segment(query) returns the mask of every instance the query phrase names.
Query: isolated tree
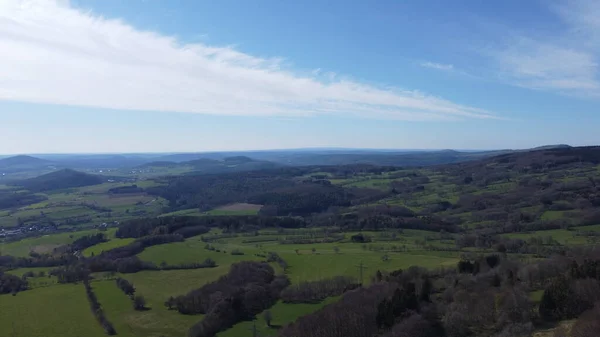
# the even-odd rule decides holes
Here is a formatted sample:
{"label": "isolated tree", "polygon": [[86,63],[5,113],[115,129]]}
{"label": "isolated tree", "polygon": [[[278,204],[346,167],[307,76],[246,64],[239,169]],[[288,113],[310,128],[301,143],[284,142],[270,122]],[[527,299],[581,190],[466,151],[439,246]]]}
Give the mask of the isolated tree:
{"label": "isolated tree", "polygon": [[147,309],[146,308],[146,302],[144,297],[140,295],[136,295],[133,300],[133,305],[134,309],[139,311]]}
{"label": "isolated tree", "polygon": [[337,247],[334,247],[334,250],[336,254],[338,254],[340,250],[339,247],[335,246]]}
{"label": "isolated tree", "polygon": [[299,249],[295,249],[295,252],[298,256],[299,252]]}
{"label": "isolated tree", "polygon": [[266,310],[263,315],[264,320],[268,327],[271,327],[272,318],[272,314],[270,310]]}
{"label": "isolated tree", "polygon": [[317,251],[315,250],[317,249],[313,248],[311,249],[312,253],[315,253]]}
{"label": "isolated tree", "polygon": [[172,296],[170,296],[164,304],[168,309],[168,310],[172,310],[176,304],[176,301],[174,297]]}

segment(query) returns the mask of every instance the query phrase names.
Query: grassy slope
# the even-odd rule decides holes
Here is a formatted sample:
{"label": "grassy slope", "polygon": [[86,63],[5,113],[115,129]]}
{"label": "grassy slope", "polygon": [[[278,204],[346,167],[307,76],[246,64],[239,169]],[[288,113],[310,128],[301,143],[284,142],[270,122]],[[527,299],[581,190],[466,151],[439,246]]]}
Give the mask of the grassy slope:
{"label": "grassy slope", "polygon": [[[118,221],[132,217],[141,212],[145,215],[154,216],[160,214],[162,208],[167,202],[163,199],[143,194],[108,195],[108,191],[112,188],[132,185],[130,183],[106,183],[98,185],[82,187],[66,191],[58,191],[50,193],[39,193],[49,199],[44,201],[14,210],[9,213],[5,211],[0,212],[0,226],[10,227],[17,225],[17,219],[26,220],[41,216],[41,211],[51,220],[58,221],[73,217],[84,216],[92,216],[92,222],[100,223],[105,222]],[[109,218],[104,212],[92,209],[81,204],[93,205],[112,209]],[[140,181],[137,185],[141,187],[157,186],[154,181]]]}
{"label": "grassy slope", "polygon": [[[271,313],[273,318],[271,328],[266,325],[263,317],[263,313],[257,315],[256,327],[259,335],[264,337],[269,336],[275,336],[277,333],[277,327],[280,326],[282,327],[293,322],[300,317],[311,313],[321,308],[326,305],[337,301],[340,297],[332,297],[334,298],[329,298],[318,304],[288,304],[281,302],[276,303],[272,308],[268,309]],[[253,322],[246,321],[238,323],[231,328],[217,335],[219,337],[234,337],[250,335],[253,328]]]}
{"label": "grassy slope", "polygon": [[[156,246],[148,248],[139,255],[140,259],[160,263],[164,261],[171,264],[178,263],[200,262],[207,258],[211,258],[216,261],[219,266],[227,266],[235,262],[246,260],[265,260],[253,254],[272,251],[277,252],[289,265],[288,275],[293,282],[325,278],[338,275],[359,276],[358,265],[361,262],[369,268],[364,275],[372,275],[377,269],[386,270],[396,270],[415,265],[431,268],[454,264],[458,259],[456,254],[449,254],[445,252],[430,252],[415,250],[404,253],[388,253],[390,260],[383,262],[382,257],[385,253],[366,250],[362,249],[362,245],[353,243],[339,243],[284,245],[274,242],[260,243],[261,247],[257,248],[255,243],[241,243],[246,238],[242,237],[227,239],[220,243],[212,243],[214,247],[227,251],[227,253],[204,250],[205,243],[194,237],[183,242]],[[240,249],[246,255],[236,256],[229,254],[234,249]],[[334,247],[341,249],[339,254],[334,253]],[[414,232],[409,232],[406,236],[412,239]],[[380,243],[387,246],[397,243],[386,243]],[[313,247],[317,252],[312,253]],[[296,248],[300,254],[295,253]]]}
{"label": "grassy slope", "polygon": [[108,250],[127,245],[128,244],[134,241],[134,239],[130,238],[118,239],[120,238],[112,238],[107,242],[101,243],[88,248],[83,251],[83,255],[87,257],[91,256],[92,254],[96,255]]}
{"label": "grassy slope", "polygon": [[80,284],[69,284],[35,289],[19,293],[18,296],[0,295],[0,336],[15,337],[104,337],[105,335],[91,312],[85,293],[84,287]]}
{"label": "grassy slope", "polygon": [[[78,238],[84,236],[99,233],[99,230],[84,230],[86,231],[68,232],[46,235],[40,237],[30,238],[14,242],[6,243],[0,243],[0,252],[4,255],[11,255],[21,257],[26,257],[32,249],[37,248],[52,249],[52,247],[71,243]],[[111,229],[105,232],[107,236],[111,237],[114,235],[115,229]]]}
{"label": "grassy slope", "polygon": [[[201,316],[192,316],[179,314],[175,311],[168,311],[163,305],[152,302],[150,310],[144,311],[135,311],[132,307],[131,301],[116,285],[114,280],[102,281],[92,282],[92,286],[109,319],[115,327],[119,336],[128,337],[144,336],[145,337],[156,337],[160,336],[169,337],[177,337],[184,336],[189,328],[196,322],[200,320]],[[137,288],[137,294],[144,296],[143,286],[141,287],[134,283]]]}

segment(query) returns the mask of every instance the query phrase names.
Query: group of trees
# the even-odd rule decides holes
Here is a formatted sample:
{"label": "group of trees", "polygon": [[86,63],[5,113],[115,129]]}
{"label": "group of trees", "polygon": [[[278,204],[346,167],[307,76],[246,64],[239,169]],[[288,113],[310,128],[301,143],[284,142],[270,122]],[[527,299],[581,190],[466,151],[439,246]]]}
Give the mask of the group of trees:
{"label": "group of trees", "polygon": [[108,241],[106,237],[103,233],[99,233],[91,235],[84,236],[77,239],[72,243],[70,245],[70,249],[73,251],[81,251],[87,248],[103,242],[107,242]]}
{"label": "group of trees", "polygon": [[281,294],[281,299],[287,303],[318,303],[328,297],[338,296],[348,291],[355,289],[360,286],[354,278],[343,276],[337,276],[332,278],[311,282],[303,282],[291,285],[284,289]]}
{"label": "group of trees", "polygon": [[378,304],[386,298],[392,295],[397,286],[386,282],[380,283],[376,283],[367,288],[360,288],[354,291],[348,292],[337,302],[324,307],[324,308],[313,313],[300,318],[293,324],[291,324],[281,330],[278,336],[283,337],[294,337],[298,336],[307,337],[319,337],[323,336],[332,337],[354,337],[375,336],[379,331],[376,322]]}
{"label": "group of trees", "polygon": [[593,308],[596,302],[600,301],[600,260],[587,260],[578,265],[577,261],[572,261],[569,271],[552,279],[548,280],[549,284],[545,289],[540,303],[539,310],[541,317],[547,320],[556,321],[575,318],[584,312]]}
{"label": "group of trees", "polygon": [[109,194],[124,194],[139,193],[143,193],[144,189],[140,187],[139,187],[135,184],[132,185],[115,187],[108,190]]}
{"label": "group of trees", "polygon": [[10,274],[4,273],[0,270],[0,294],[6,294],[10,293],[15,294],[28,288],[28,283],[26,278],[20,278],[17,276]]}
{"label": "group of trees", "polygon": [[209,229],[207,225],[211,224],[210,220],[197,217],[176,216],[176,217],[141,218],[129,220],[120,224],[115,237],[122,238],[140,238],[152,235],[163,235],[170,234],[179,235],[184,238],[207,233]]}
{"label": "group of trees", "polygon": [[47,197],[29,192],[20,191],[4,190],[0,190],[0,209],[10,209],[28,205],[36,203],[47,200]]}
{"label": "group of trees", "polygon": [[64,266],[78,259],[71,254],[39,254],[35,253],[27,257],[18,257],[7,255],[0,256],[0,266],[8,269],[15,268],[49,267]]}
{"label": "group of trees", "polygon": [[83,264],[78,262],[53,269],[49,271],[49,275],[56,276],[59,283],[74,283],[82,281],[88,279],[90,272],[88,268]]}
{"label": "group of trees", "polygon": [[119,277],[115,280],[118,288],[122,290],[124,294],[125,294],[131,299],[134,309],[139,311],[146,310],[146,302],[144,297],[140,295],[135,295],[136,290],[132,283],[125,279]]}
{"label": "group of trees", "polygon": [[[565,255],[558,255],[548,259],[526,263],[493,254],[460,261],[455,269],[426,270],[413,267],[406,270],[387,273],[378,272],[373,284],[369,287],[346,292],[339,302],[329,305],[314,313],[303,317],[280,331],[279,337],[296,336],[358,337],[369,336],[402,337],[452,337],[475,336],[512,337],[531,336],[536,326],[545,321],[555,322],[580,316],[570,336],[585,337],[597,335],[597,321],[600,311],[600,252],[571,250]],[[540,289],[544,291],[539,307],[532,302],[529,293]],[[282,300],[287,296],[287,289],[282,292]],[[555,335],[561,337],[568,335]]]}
{"label": "group of trees", "polygon": [[170,299],[165,303],[169,308],[173,308],[184,314],[205,314],[204,319],[190,329],[189,335],[193,337],[206,337],[213,336],[218,332],[225,329],[242,320],[250,319],[257,314],[270,307],[279,299],[280,292],[290,284],[286,276],[276,276],[274,270],[268,263],[258,262],[241,262],[232,265],[229,273],[218,280],[192,291],[185,295]]}

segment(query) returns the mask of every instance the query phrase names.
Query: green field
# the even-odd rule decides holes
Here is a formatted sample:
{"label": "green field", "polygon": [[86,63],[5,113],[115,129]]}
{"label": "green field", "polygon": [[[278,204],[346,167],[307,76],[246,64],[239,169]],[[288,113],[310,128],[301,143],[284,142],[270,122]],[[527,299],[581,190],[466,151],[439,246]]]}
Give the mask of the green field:
{"label": "green field", "polygon": [[102,337],[107,336],[96,321],[90,309],[83,285],[79,284],[68,284],[34,289],[19,293],[17,296],[5,295],[0,295],[0,336],[13,337],[47,337],[51,336],[70,337]]}
{"label": "green field", "polygon": [[[259,336],[275,336],[277,333],[277,327],[280,326],[282,327],[293,322],[300,317],[311,313],[321,308],[326,305],[333,303],[339,299],[339,297],[333,297],[316,304],[287,304],[280,301],[268,310],[272,315],[271,327],[267,326],[263,318],[264,312],[258,315],[257,314],[256,327]],[[253,322],[242,322],[235,325],[231,328],[216,335],[219,337],[233,337],[251,335],[253,328]]]}
{"label": "green field", "polygon": [[87,257],[91,256],[92,254],[96,255],[108,250],[127,245],[135,240],[131,238],[126,238],[122,239],[118,238],[113,238],[109,240],[109,241],[95,245],[91,247],[87,248],[83,251],[83,255]]}
{"label": "green field", "polygon": [[[35,251],[39,253],[45,253],[50,252],[55,248],[61,245],[68,244],[83,236],[95,234],[101,232],[97,230],[84,230],[86,231],[69,232],[65,232],[57,234],[46,235],[33,238],[29,238],[22,240],[8,243],[0,242],[0,253],[7,255],[11,255],[19,257],[25,257],[29,255],[30,251]],[[107,236],[112,237],[117,229],[110,229],[105,232]]]}
{"label": "green field", "polygon": [[[82,187],[66,191],[56,191],[48,193],[37,193],[49,199],[16,209],[0,211],[0,226],[12,227],[18,225],[20,221],[27,223],[36,223],[48,220],[61,223],[69,220],[72,225],[83,223],[99,223],[125,220],[133,217],[146,216],[157,216],[162,212],[162,208],[167,204],[166,200],[143,193],[123,194],[110,194],[109,189],[117,187],[130,186],[132,183],[105,183],[97,185]],[[146,180],[135,183],[140,187],[148,187],[160,185],[153,181]]]}
{"label": "green field", "polygon": [[92,287],[104,309],[108,319],[112,322],[117,332],[118,336],[135,337],[140,336],[155,336],[174,337],[185,336],[188,328],[201,319],[201,316],[186,315],[182,315],[174,311],[167,310],[162,304],[166,298],[159,303],[144,295],[144,287],[134,282],[136,289],[136,294],[144,296],[149,301],[150,310],[144,311],[138,311],[134,310],[130,299],[116,285],[114,280],[92,282]]}
{"label": "green field", "polygon": [[[204,249],[206,243],[195,237],[182,242],[150,247],[138,255],[141,259],[159,264],[164,261],[170,264],[201,262],[210,257],[220,266],[226,266],[238,261],[249,260],[265,260],[253,254],[264,254],[271,251],[278,253],[289,265],[288,275],[293,282],[323,279],[338,275],[359,277],[358,264],[362,262],[370,270],[364,275],[373,275],[377,269],[386,270],[395,270],[417,265],[429,268],[452,265],[458,261],[458,254],[442,252],[431,252],[420,249],[412,243],[415,238],[423,238],[428,235],[435,236],[435,232],[413,231],[407,230],[405,234],[400,236],[397,242],[372,243],[387,247],[395,245],[399,246],[403,244],[407,246],[407,252],[381,252],[365,250],[360,244],[346,242],[336,243],[301,244],[280,244],[276,241],[242,243],[250,238],[254,240],[261,239],[272,239],[273,236],[265,235],[258,237],[240,237],[224,239],[210,244],[222,252],[211,251]],[[240,249],[245,255],[230,255],[233,249]],[[383,261],[382,257],[386,254],[390,257],[388,261]],[[334,247],[338,247],[339,253],[334,252]],[[348,237],[354,233],[346,233]]]}

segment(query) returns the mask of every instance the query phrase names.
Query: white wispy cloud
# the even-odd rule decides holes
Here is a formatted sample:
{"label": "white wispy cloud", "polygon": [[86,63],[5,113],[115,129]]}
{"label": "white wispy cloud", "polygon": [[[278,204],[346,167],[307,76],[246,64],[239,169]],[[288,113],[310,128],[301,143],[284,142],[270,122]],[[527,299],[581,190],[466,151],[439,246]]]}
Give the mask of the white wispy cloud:
{"label": "white wispy cloud", "polygon": [[428,68],[445,71],[452,71],[454,70],[454,66],[451,64],[443,64],[432,62],[427,62],[429,61],[420,63],[420,66],[423,67]]}
{"label": "white wispy cloud", "polygon": [[559,21],[566,28],[561,33],[541,36],[536,32],[520,32],[508,37],[503,46],[486,51],[498,64],[504,78],[519,86],[535,89],[553,91],[570,95],[589,96],[600,96],[600,69],[598,63],[600,59],[600,2],[595,0],[567,0],[553,3],[552,7]]}
{"label": "white wispy cloud", "polygon": [[464,118],[495,118],[493,114],[487,111],[418,92],[373,86],[350,80],[345,80],[324,71],[294,72],[288,69],[279,58],[263,58],[250,55],[229,47],[212,46],[201,43],[185,44],[172,37],[153,32],[141,31],[120,20],[108,19],[72,8],[62,2],[44,0],[18,1],[0,1],[0,100],[7,100],[108,108],[198,113],[228,115],[277,116],[301,116],[319,114],[357,115],[367,117],[409,120],[438,120]]}

